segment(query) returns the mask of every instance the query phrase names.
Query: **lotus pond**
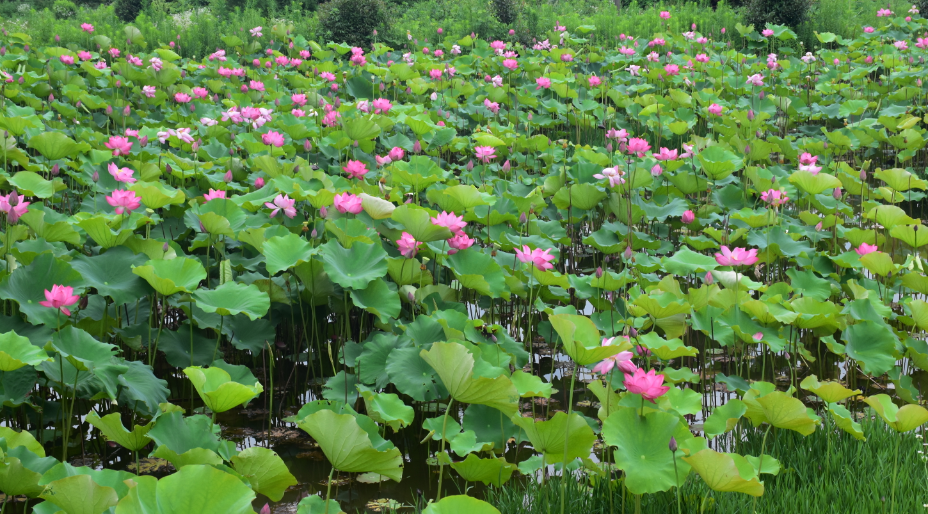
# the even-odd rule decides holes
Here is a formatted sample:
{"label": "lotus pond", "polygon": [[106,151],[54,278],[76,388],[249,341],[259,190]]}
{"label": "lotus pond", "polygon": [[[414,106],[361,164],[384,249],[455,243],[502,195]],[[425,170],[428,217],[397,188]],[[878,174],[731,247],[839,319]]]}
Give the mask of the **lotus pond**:
{"label": "lotus pond", "polygon": [[208,56],[180,57],[183,41],[149,42],[131,25],[116,42],[85,25],[86,44],[67,46],[4,33],[1,51],[0,489],[4,511],[46,514],[407,512],[498,513],[508,493],[526,512],[594,512],[581,499],[610,497],[601,512],[638,512],[656,497],[667,512],[719,512],[727,498],[746,498],[744,512],[767,512],[764,484],[775,484],[782,504],[801,460],[815,459],[826,478],[888,447],[888,457],[856,473],[882,473],[877,495],[862,491],[859,504],[913,513],[928,499],[924,485],[908,479],[925,461],[916,456],[928,417],[928,276],[919,251],[925,246],[927,21],[917,14],[879,11],[879,23],[850,41],[824,32],[814,52],[794,45],[795,33],[784,27],[680,27],[668,12],[662,34],[598,40],[594,26],[540,34],[534,48],[472,37],[399,48],[322,45],[276,25],[224,37],[225,47]]}

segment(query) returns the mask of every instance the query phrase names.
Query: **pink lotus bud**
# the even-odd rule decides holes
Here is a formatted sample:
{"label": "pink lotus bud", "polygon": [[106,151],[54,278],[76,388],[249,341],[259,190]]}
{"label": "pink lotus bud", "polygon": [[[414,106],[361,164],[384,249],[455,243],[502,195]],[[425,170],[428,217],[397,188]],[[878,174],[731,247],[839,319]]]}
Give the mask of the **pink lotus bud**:
{"label": "pink lotus bud", "polygon": [[123,110],[123,115],[127,117],[131,114],[131,109],[129,105],[126,105]]}
{"label": "pink lotus bud", "polygon": [[823,227],[822,222],[820,222],[816,224],[815,229],[817,231],[821,231]]}
{"label": "pink lotus bud", "polygon": [[58,163],[54,164],[51,170],[51,174],[54,176],[56,176],[59,174],[60,170]]}
{"label": "pink lotus bud", "polygon": [[474,165],[473,160],[469,160],[466,166],[467,171],[472,171],[474,167]]}
{"label": "pink lotus bud", "polygon": [[[678,445],[676,439],[672,436],[670,439],[669,444],[668,446],[671,452],[674,453],[678,450]],[[262,511],[262,514],[270,514],[268,513],[263,513]]]}
{"label": "pink lotus bud", "polygon": [[604,273],[602,267],[597,267],[595,274],[595,275],[597,279],[602,278],[602,277]]}
{"label": "pink lotus bud", "polygon": [[509,31],[509,35],[511,36],[515,34],[515,30],[514,29],[510,29]]}
{"label": "pink lotus bud", "polygon": [[747,116],[748,120],[753,121],[755,118],[755,114],[753,110],[754,109],[752,109],[748,111],[748,115]]}
{"label": "pink lotus bud", "polygon": [[229,155],[232,156],[236,155],[235,154],[235,150],[234,147],[230,147],[229,151]]}
{"label": "pink lotus bud", "polygon": [[165,170],[167,174],[172,174],[173,169],[172,168],[170,164],[166,164]]}
{"label": "pink lotus bud", "polygon": [[613,146],[611,142],[608,142],[606,146],[606,150],[609,152],[613,152]]}
{"label": "pink lotus bud", "polygon": [[233,178],[231,170],[228,170],[224,175],[224,181],[227,183],[231,182]]}
{"label": "pink lotus bud", "polygon": [[167,252],[170,248],[170,247],[169,243],[165,242],[162,247],[163,252]]}
{"label": "pink lotus bud", "polygon": [[761,90],[758,95],[758,96],[760,100],[764,100],[765,96],[765,92],[762,90]]}
{"label": "pink lotus bud", "polygon": [[259,513],[260,514],[271,514],[271,510],[270,509],[269,504],[266,503],[261,509]]}
{"label": "pink lotus bud", "polygon": [[528,222],[527,214],[524,212],[523,211],[520,215],[519,220],[520,224],[524,224]]}
{"label": "pink lotus bud", "polygon": [[259,189],[264,187],[265,183],[264,179],[262,177],[258,177],[255,181],[255,187]]}
{"label": "pink lotus bud", "polygon": [[24,82],[24,77],[20,76],[18,79],[18,83],[21,84],[25,83]]}
{"label": "pink lotus bud", "polygon": [[115,85],[117,88],[121,87],[121,80],[116,80]]}
{"label": "pink lotus bud", "polygon": [[836,187],[833,192],[833,196],[836,200],[840,200],[842,196],[842,191],[840,187]]}
{"label": "pink lotus bud", "polygon": [[633,254],[631,247],[632,246],[626,246],[624,253],[625,260],[626,259],[631,259],[631,258]]}
{"label": "pink lotus bud", "polygon": [[688,224],[692,223],[695,219],[695,215],[693,211],[691,210],[686,210],[681,217],[681,219],[684,224]]}
{"label": "pink lotus bud", "polygon": [[867,173],[865,170],[861,170],[860,173],[860,180],[862,181],[866,181],[867,179]]}
{"label": "pink lotus bud", "polygon": [[60,36],[56,34],[54,37],[54,39],[56,43],[60,43]]}
{"label": "pink lotus bud", "polygon": [[308,152],[312,150],[313,147],[311,142],[310,139],[306,139],[303,144],[304,150],[304,151]]}
{"label": "pink lotus bud", "polygon": [[413,146],[413,151],[416,155],[417,154],[421,153],[422,149],[422,148],[421,144],[419,140],[416,140]]}
{"label": "pink lotus bud", "polygon": [[316,228],[313,228],[313,229],[310,234],[310,236],[313,240],[314,239],[318,237],[318,232]]}
{"label": "pink lotus bud", "polygon": [[437,32],[439,35],[443,34],[443,30],[440,26],[437,30]]}
{"label": "pink lotus bud", "polygon": [[50,103],[54,102],[54,98],[55,98],[53,94],[49,94],[48,98],[48,102]]}
{"label": "pink lotus bud", "polygon": [[199,140],[193,142],[192,145],[192,150],[195,154],[197,152],[200,146],[201,140],[197,139]]}
{"label": "pink lotus bud", "polygon": [[504,163],[502,167],[502,171],[507,173],[509,172],[511,168],[510,161],[507,159]]}
{"label": "pink lotus bud", "polygon": [[142,136],[139,140],[140,145],[143,147],[147,146],[148,140],[148,136]]}
{"label": "pink lotus bud", "polygon": [[707,272],[705,276],[705,283],[708,285],[712,285],[714,281],[714,277],[711,272]]}
{"label": "pink lotus bud", "polygon": [[321,206],[323,207],[320,207],[319,212],[320,217],[325,218],[327,217],[328,212],[326,207],[325,206]]}
{"label": "pink lotus bud", "polygon": [[630,337],[635,338],[638,336],[638,332],[636,328],[632,327],[629,333]]}
{"label": "pink lotus bud", "polygon": [[106,115],[111,115],[113,112],[112,106],[108,104],[105,110]]}
{"label": "pink lotus bud", "polygon": [[92,176],[92,181],[96,183],[99,179],[99,172],[95,171]]}

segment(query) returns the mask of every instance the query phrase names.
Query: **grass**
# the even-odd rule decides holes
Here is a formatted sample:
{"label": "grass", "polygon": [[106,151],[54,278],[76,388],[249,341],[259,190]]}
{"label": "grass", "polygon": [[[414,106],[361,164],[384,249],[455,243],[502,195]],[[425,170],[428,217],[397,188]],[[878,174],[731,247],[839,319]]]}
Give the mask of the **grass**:
{"label": "grass", "polygon": [[[912,513],[923,512],[928,501],[928,465],[925,458],[924,433],[899,434],[886,427],[881,420],[865,419],[861,423],[868,442],[859,441],[842,431],[820,430],[808,438],[794,432],[773,429],[768,437],[766,454],[779,459],[782,469],[776,477],[764,475],[765,494],[756,501],[756,514],[841,514]],[[623,495],[621,480],[614,481],[611,502],[608,482],[588,477],[566,483],[568,511],[587,514],[606,514],[633,513],[662,514],[677,512],[675,491],[646,495],[639,500],[632,494]],[[490,489],[486,499],[505,514],[547,514],[550,506],[560,503],[560,477],[552,477],[544,487],[536,481],[513,481],[501,488]],[[711,512],[728,514],[753,513],[753,497],[742,494],[711,492],[695,473],[691,473],[681,491],[683,513]],[[747,426],[738,452],[742,454],[759,455],[763,431]],[[894,464],[894,451],[898,440],[899,446],[895,499],[896,504],[893,509],[891,489]]]}

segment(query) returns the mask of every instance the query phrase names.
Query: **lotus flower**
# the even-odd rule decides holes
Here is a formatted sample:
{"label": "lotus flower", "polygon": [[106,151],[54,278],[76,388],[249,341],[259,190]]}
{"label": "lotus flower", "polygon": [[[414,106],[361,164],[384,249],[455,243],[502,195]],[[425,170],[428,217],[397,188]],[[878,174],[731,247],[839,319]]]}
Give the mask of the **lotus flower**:
{"label": "lotus flower", "polygon": [[474,244],[475,240],[466,235],[463,231],[457,233],[454,237],[448,239],[448,243],[451,248],[448,252],[449,255],[452,255],[458,251],[466,249]]}
{"label": "lotus flower", "polygon": [[17,195],[14,191],[4,196],[0,194],[0,211],[6,213],[8,218],[11,223],[16,223],[21,216],[27,212],[30,202],[25,202],[25,195]]}
{"label": "lotus flower", "polygon": [[82,23],[80,26],[81,30],[88,33],[93,33],[95,29],[93,25],[88,23]]}
{"label": "lotus flower", "polygon": [[531,250],[527,245],[523,245],[522,249],[516,248],[515,250],[517,258],[524,263],[530,263],[543,272],[553,268],[554,266],[550,263],[555,257],[550,254],[550,249],[542,250],[538,248]]}
{"label": "lotus flower", "polygon": [[443,211],[435,217],[430,218],[431,224],[449,229],[453,233],[459,233],[465,228],[466,224],[463,220],[463,216],[458,216],[452,212],[450,213]]}
{"label": "lotus flower", "polygon": [[365,176],[368,172],[368,170],[363,162],[356,160],[349,160],[346,165],[342,169],[352,178],[360,180],[363,180]]}
{"label": "lotus flower", "polygon": [[272,209],[270,216],[271,218],[275,217],[278,212],[282,210],[285,216],[292,219],[296,214],[296,210],[294,206],[296,200],[290,198],[285,194],[278,194],[273,203],[267,202],[265,203],[265,207]]}
{"label": "lotus flower", "polygon": [[627,390],[631,393],[640,395],[654,404],[655,399],[669,391],[670,387],[662,385],[664,381],[664,375],[657,374],[653,368],[646,373],[641,368],[634,370],[633,374],[625,373],[625,379],[624,383]]}
{"label": "lotus flower", "polygon": [[785,191],[778,189],[772,189],[765,191],[761,194],[761,200],[775,207],[778,207],[787,203],[790,200]]}
{"label": "lotus flower", "polygon": [[283,135],[279,133],[274,131],[269,132],[261,135],[263,144],[270,145],[276,147],[282,147],[284,143],[284,139]]}
{"label": "lotus flower", "polygon": [[654,158],[659,161],[676,160],[678,157],[678,150],[670,150],[661,146],[659,153],[653,154]]}
{"label": "lotus flower", "polygon": [[403,148],[398,147],[394,147],[388,152],[388,157],[393,161],[399,161],[403,159],[405,155]]}
{"label": "lotus flower", "polygon": [[204,195],[204,201],[207,202],[214,199],[226,199],[226,191],[219,190],[215,190],[210,188],[208,193]]}
{"label": "lotus flower", "polygon": [[476,158],[485,164],[496,158],[495,152],[495,148],[490,146],[477,146],[475,149]]}
{"label": "lotus flower", "polygon": [[722,115],[723,107],[717,104],[713,103],[708,108],[708,112],[712,114],[717,116],[721,116]]}
{"label": "lotus flower", "polygon": [[344,213],[358,214],[363,210],[362,203],[362,199],[358,196],[346,192],[341,194],[335,195],[334,200],[334,205],[339,212]]}
{"label": "lotus flower", "polygon": [[543,77],[538,77],[540,78],[536,78],[536,90],[541,89],[546,89],[550,88],[551,84],[551,80],[549,78]]}
{"label": "lotus flower", "polygon": [[[629,351],[622,351],[615,355],[608,357],[594,366],[591,371],[604,375],[609,373],[617,365],[622,373],[634,373],[638,368],[632,363],[633,353]],[[615,338],[604,338],[600,346],[611,346]],[[627,336],[621,336],[627,341]]]}
{"label": "lotus flower", "polygon": [[123,214],[124,212],[133,210],[141,206],[141,202],[134,191],[122,190],[114,190],[112,194],[106,197],[107,203],[115,208],[116,214]]}
{"label": "lotus flower", "polygon": [[757,262],[757,249],[748,250],[744,248],[735,248],[731,250],[726,246],[721,246],[721,252],[715,254],[716,261],[721,265],[726,266],[750,266]]}
{"label": "lotus flower", "polygon": [[611,167],[609,168],[604,168],[601,173],[592,175],[594,178],[601,179],[608,179],[611,188],[617,185],[625,183],[624,172],[618,169],[618,167]]}
{"label": "lotus flower", "polygon": [[763,79],[763,75],[759,74],[755,74],[748,77],[745,84],[757,87],[764,86]]}
{"label": "lotus flower", "polygon": [[681,220],[684,224],[688,224],[692,223],[695,219],[695,215],[693,211],[691,210],[686,210],[681,217]]}
{"label": "lotus flower", "polygon": [[175,93],[174,98],[176,102],[181,103],[188,103],[192,100],[191,96],[186,94],[182,92],[177,92],[179,93]]}
{"label": "lotus flower", "polygon": [[51,291],[43,290],[46,300],[38,302],[43,306],[56,309],[60,309],[66,316],[70,316],[71,312],[67,307],[76,304],[79,299],[78,295],[73,295],[73,290],[72,286],[53,285]]}
{"label": "lotus flower", "polygon": [[378,99],[374,100],[371,104],[376,114],[386,114],[393,107],[389,100],[382,98]]}
{"label": "lotus flower", "polygon": [[120,136],[111,136],[105,146],[113,151],[113,156],[128,155],[131,151],[133,143],[128,140],[128,138]]}
{"label": "lotus flower", "polygon": [[591,88],[599,87],[602,83],[602,81],[598,76],[594,75],[593,75],[588,78],[588,83]]}
{"label": "lotus flower", "polygon": [[871,245],[866,243],[862,243],[857,249],[855,249],[856,253],[861,256],[869,254],[878,251],[879,249],[877,245]]}
{"label": "lotus flower", "polygon": [[407,232],[403,232],[401,238],[397,242],[398,249],[403,257],[409,259],[415,256],[422,243],[416,240]]}
{"label": "lotus flower", "polygon": [[631,138],[628,143],[627,147],[627,151],[631,154],[637,154],[638,157],[643,157],[646,152],[652,148],[644,139],[638,138]]}
{"label": "lotus flower", "polygon": [[121,182],[129,184],[133,184],[138,180],[133,177],[134,171],[129,168],[120,168],[113,163],[109,163],[108,167],[108,171],[114,178],[117,182]]}

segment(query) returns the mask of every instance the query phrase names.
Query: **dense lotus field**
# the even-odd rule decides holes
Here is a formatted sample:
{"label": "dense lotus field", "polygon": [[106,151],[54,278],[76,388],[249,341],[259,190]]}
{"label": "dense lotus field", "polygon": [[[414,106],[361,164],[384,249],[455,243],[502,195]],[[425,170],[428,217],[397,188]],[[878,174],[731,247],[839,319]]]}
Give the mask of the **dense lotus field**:
{"label": "dense lotus field", "polygon": [[[430,514],[499,512],[451,482],[499,486],[520,473],[542,481],[567,469],[633,496],[669,491],[700,480],[715,494],[763,496],[765,479],[787,466],[791,455],[737,454],[737,440],[749,430],[772,440],[785,430],[816,438],[842,430],[864,440],[859,418],[872,415],[905,438],[928,420],[922,401],[928,367],[928,279],[921,253],[928,231],[918,218],[926,192],[926,21],[917,14],[880,12],[882,27],[866,27],[851,41],[823,32],[819,50],[804,53],[787,27],[729,27],[727,32],[680,26],[666,13],[664,33],[599,42],[594,27],[554,28],[529,49],[506,41],[413,39],[402,49],[321,45],[279,26],[244,30],[211,55],[184,60],[177,52],[184,41],[146,42],[132,26],[120,42],[86,31],[86,43],[65,48],[12,33],[0,38],[3,219],[0,336],[0,488],[5,508],[48,514],[253,512],[299,489],[299,514],[342,512],[332,486],[338,476],[369,483],[407,480],[411,454],[395,444],[399,433],[410,447],[428,447]],[[328,481],[301,485],[269,443],[271,431],[299,431],[325,458]],[[230,440],[221,420],[256,406],[265,413],[253,445]],[[595,396],[592,410],[575,411],[575,395]],[[886,504],[902,502],[886,478]]]}

